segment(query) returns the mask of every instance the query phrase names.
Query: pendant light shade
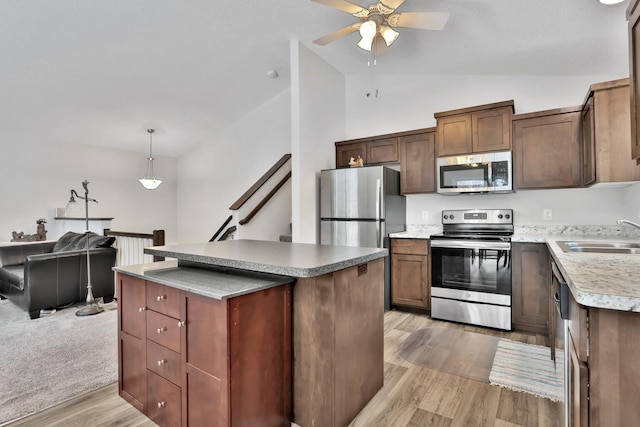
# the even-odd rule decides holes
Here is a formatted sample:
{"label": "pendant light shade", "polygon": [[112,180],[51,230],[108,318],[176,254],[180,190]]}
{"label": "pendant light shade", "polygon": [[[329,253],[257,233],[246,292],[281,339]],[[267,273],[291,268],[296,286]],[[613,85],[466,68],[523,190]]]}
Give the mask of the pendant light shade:
{"label": "pendant light shade", "polygon": [[159,187],[163,181],[159,179],[156,179],[154,172],[152,150],[152,136],[155,131],[154,129],[148,129],[147,131],[150,136],[150,147],[146,173],[143,178],[139,179],[139,181],[146,189],[153,190]]}

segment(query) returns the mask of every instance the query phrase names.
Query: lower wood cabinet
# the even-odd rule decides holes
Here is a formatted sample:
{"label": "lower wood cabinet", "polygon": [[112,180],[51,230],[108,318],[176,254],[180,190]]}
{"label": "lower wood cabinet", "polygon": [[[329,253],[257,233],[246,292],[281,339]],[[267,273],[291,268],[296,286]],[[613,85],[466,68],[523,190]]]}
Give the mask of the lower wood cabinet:
{"label": "lower wood cabinet", "polygon": [[549,298],[550,286],[550,273],[549,254],[545,243],[519,243],[513,242],[512,247],[512,328],[517,331],[524,331],[545,334],[549,334],[550,310]]}
{"label": "lower wood cabinet", "polygon": [[118,277],[119,313],[119,394],[160,426],[238,425],[267,426],[287,425],[291,420],[291,325],[291,284],[283,285],[224,300],[217,300],[120,273]]}
{"label": "lower wood cabinet", "polygon": [[417,308],[430,310],[430,304],[431,268],[429,252],[429,240],[421,239],[391,239],[391,301],[393,305]]}

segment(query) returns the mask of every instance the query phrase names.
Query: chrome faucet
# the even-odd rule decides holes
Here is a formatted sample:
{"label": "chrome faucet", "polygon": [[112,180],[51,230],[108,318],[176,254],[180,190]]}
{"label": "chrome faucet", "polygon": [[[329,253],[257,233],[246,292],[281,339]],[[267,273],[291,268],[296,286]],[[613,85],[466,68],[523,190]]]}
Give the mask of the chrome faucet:
{"label": "chrome faucet", "polygon": [[639,229],[640,229],[640,224],[628,220],[620,219],[616,221],[618,225],[628,224]]}

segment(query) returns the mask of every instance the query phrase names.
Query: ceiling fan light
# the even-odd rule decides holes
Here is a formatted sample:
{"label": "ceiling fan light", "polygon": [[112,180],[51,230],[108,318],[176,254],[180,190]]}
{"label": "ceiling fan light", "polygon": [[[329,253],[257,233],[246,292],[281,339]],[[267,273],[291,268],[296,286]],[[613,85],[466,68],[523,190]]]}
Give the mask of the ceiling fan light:
{"label": "ceiling fan light", "polygon": [[399,33],[391,28],[391,27],[385,25],[380,27],[380,32],[387,46],[391,46],[397,39],[399,35]]}
{"label": "ceiling fan light", "polygon": [[373,38],[369,39],[367,39],[363,37],[357,44],[357,46],[364,50],[369,51],[371,51],[372,48]]}
{"label": "ceiling fan light", "polygon": [[363,39],[373,40],[375,36],[377,31],[377,27],[375,22],[371,20],[369,20],[361,24],[359,31]]}

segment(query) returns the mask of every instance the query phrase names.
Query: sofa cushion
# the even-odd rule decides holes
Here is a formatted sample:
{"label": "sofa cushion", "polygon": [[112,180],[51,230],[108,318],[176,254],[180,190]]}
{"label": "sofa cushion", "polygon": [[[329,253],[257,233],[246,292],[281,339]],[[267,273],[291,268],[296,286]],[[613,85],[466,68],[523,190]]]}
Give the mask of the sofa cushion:
{"label": "sofa cushion", "polygon": [[[68,232],[59,238],[52,250],[52,252],[58,252],[85,249],[86,247],[86,242],[87,238],[85,233]],[[92,232],[89,235],[89,248],[107,247],[111,247],[115,240],[115,236],[102,236]]]}
{"label": "sofa cushion", "polygon": [[0,282],[3,282],[20,291],[24,290],[24,265],[15,265],[13,266],[7,266],[0,269]]}

